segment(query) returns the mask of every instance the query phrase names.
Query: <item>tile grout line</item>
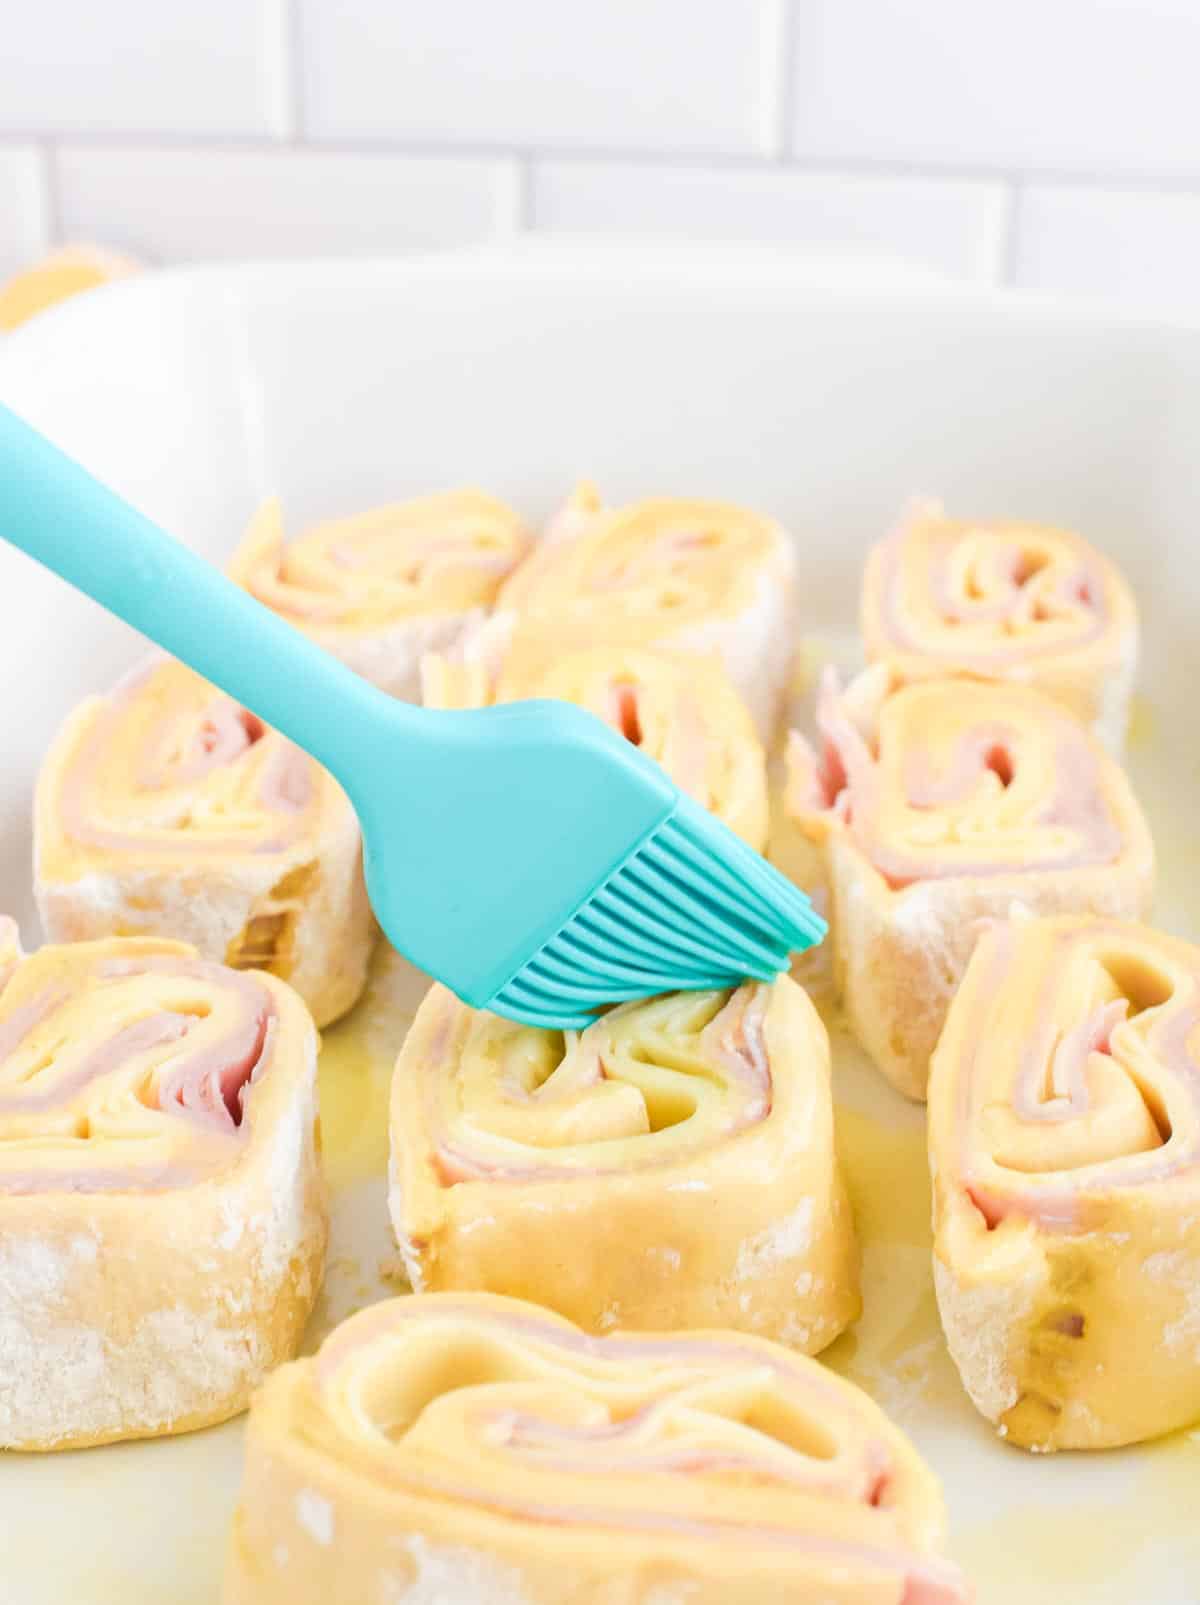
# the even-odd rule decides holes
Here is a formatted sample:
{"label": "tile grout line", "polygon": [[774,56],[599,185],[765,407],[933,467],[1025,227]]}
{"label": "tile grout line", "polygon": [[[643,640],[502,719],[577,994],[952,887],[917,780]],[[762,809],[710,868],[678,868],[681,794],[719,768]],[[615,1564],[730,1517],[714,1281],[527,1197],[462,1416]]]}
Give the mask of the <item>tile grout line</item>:
{"label": "tile grout line", "polygon": [[522,152],[517,158],[515,182],[514,230],[521,233],[532,232],[536,226],[534,199],[534,177],[535,157],[533,152]]}
{"label": "tile grout line", "polygon": [[532,174],[530,154],[525,151],[514,151],[504,166],[494,175],[493,186],[495,211],[493,232],[500,237],[511,236],[528,232],[531,227],[532,202],[531,197]]}
{"label": "tile grout line", "polygon": [[429,142],[397,143],[372,139],[306,141],[299,133],[289,137],[254,134],[207,135],[93,133],[86,130],[0,131],[0,150],[25,146],[56,157],[65,148],[96,154],[111,152],[123,155],[268,153],[289,150],[312,155],[386,157],[435,163],[457,161],[520,165],[527,176],[542,162],[570,167],[596,165],[719,175],[807,174],[837,178],[907,181],[924,184],[964,183],[1005,187],[1018,199],[1028,187],[1043,185],[1080,192],[1200,198],[1200,174],[1190,177],[916,165],[910,163],[786,155],[777,159],[745,154],[636,151],[603,148],[527,147]]}
{"label": "tile grout line", "polygon": [[301,54],[300,22],[295,0],[269,0],[264,16],[266,58],[266,86],[270,122],[274,132],[272,143],[293,146],[300,142],[302,125]]}
{"label": "tile grout line", "polygon": [[54,139],[43,139],[38,142],[38,149],[42,231],[48,245],[52,247],[63,244],[62,213],[57,154]]}
{"label": "tile grout line", "polygon": [[759,88],[758,141],[761,154],[775,163],[786,159],[790,147],[793,100],[793,59],[796,35],[794,0],[770,0],[763,14],[759,56],[760,83]]}
{"label": "tile grout line", "polygon": [[[399,142],[369,137],[310,139],[296,133],[289,144],[312,154],[390,156],[408,159],[549,162],[573,165],[599,164],[719,173],[811,173],[841,177],[890,179],[929,183],[1009,184],[1024,188],[1035,185],[1136,194],[1200,196],[1200,175],[1105,173],[945,164],[927,165],[898,161],[787,154],[775,159],[751,152],[632,150],[599,146],[517,147],[513,145],[437,140]],[[49,143],[57,149],[69,145],[81,150],[129,153],[210,152],[265,152],[282,148],[283,138],[254,133],[194,134],[90,131],[85,129],[31,130],[0,131],[0,147]]]}
{"label": "tile grout line", "polygon": [[1024,186],[1019,177],[1014,177],[1006,187],[1006,207],[1003,249],[999,262],[1000,284],[1009,287],[1017,285],[1020,244],[1020,222],[1021,202]]}

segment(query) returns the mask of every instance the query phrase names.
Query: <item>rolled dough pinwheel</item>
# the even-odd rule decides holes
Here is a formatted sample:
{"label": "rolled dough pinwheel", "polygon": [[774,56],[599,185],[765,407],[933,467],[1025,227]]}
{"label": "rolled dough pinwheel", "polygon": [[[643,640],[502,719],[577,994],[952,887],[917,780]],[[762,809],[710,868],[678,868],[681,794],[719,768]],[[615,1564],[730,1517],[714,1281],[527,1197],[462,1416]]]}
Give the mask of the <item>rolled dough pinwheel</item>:
{"label": "rolled dough pinwheel", "polygon": [[1016,521],[949,520],[937,502],[920,502],[911,508],[897,529],[873,549],[866,565],[861,607],[861,623],[868,659],[895,662],[907,679],[959,671],[1031,685],[1064,704],[1113,751],[1120,751],[1127,725],[1138,644],[1137,613],[1132,593],[1116,566],[1081,537],[1067,530]]}
{"label": "rolled dough pinwheel", "polygon": [[390,1301],[359,1313],[333,1332],[317,1355],[278,1370],[254,1401],[226,1576],[224,1605],[326,1605],[327,1601],[472,1601],[479,1605],[562,1605],[619,1600],[658,1605],[968,1605],[971,1587],[941,1552],[945,1521],[938,1483],[900,1432],[862,1392],[814,1362],[753,1337],[726,1332],[590,1337],[554,1314],[516,1300],[476,1294],[435,1294]]}
{"label": "rolled dough pinwheel", "polygon": [[852,1028],[880,1068],[901,1091],[914,1098],[924,1097],[929,1059],[983,918],[1005,918],[1015,903],[1032,913],[1088,912],[1136,919],[1149,906],[1154,854],[1147,826],[1122,770],[1088,731],[1058,704],[1030,688],[963,678],[902,683],[893,667],[876,664],[840,693],[832,675],[823,684],[818,714],[819,749],[794,735],[789,750],[788,808],[802,829],[823,846],[831,891],[835,971]]}
{"label": "rolled dough pinwheel", "polygon": [[750,984],[734,992],[674,994],[620,1006],[582,1034],[528,1028],[468,1007],[435,985],[418,1012],[394,1073],[391,1110],[392,1222],[415,1290],[481,1289],[544,1302],[591,1331],[730,1325],[816,1352],[830,1342],[859,1311],[857,1256],[852,1220],[833,1145],[828,1039],[815,1011],[797,984],[784,976],[772,985]]}
{"label": "rolled dough pinwheel", "polygon": [[949,1347],[974,1403],[1010,1441],[1038,1450],[1101,1448],[1130,1443],[1191,1424],[1200,1416],[1200,949],[1140,925],[1087,917],[1004,922],[981,937],[936,1049],[930,1082],[929,1143],[934,1176],[935,1282]]}
{"label": "rolled dough pinwheel", "polygon": [[375,929],[363,882],[359,825],[346,796],[324,769],[179,663],[157,658],[105,696],[89,698],[70,716],[50,747],[39,778],[35,806],[35,881],[40,913],[50,940],[77,941],[111,935],[149,934],[189,941],[206,957],[240,968],[263,968],[292,984],[322,1026],[352,1007],[362,989]]}
{"label": "rolled dough pinwheel", "polygon": [[294,1354],[318,1289],[326,1237],[326,1205],[316,1137],[316,1035],[309,1012],[289,986],[264,973],[240,973],[203,960],[185,944],[136,938],[51,946],[21,960],[10,927],[0,937],[0,1447],[54,1449],[186,1431],[238,1413],[270,1367]]}
{"label": "rolled dough pinwheel", "polygon": [[466,490],[430,495],[317,525],[286,544],[281,504],[272,498],[259,510],[229,568],[232,579],[375,685],[401,699],[416,700],[419,692],[419,662],[425,652],[448,649],[483,620],[501,585],[526,552],[529,538],[518,516],[499,500],[476,491]]}
{"label": "rolled dough pinwheel", "polygon": [[790,535],[774,521],[732,505],[701,500],[654,498],[613,510],[604,510],[593,488],[581,487],[529,557],[502,587],[494,615],[474,645],[490,663],[500,661],[521,681],[541,674],[567,652],[586,646],[641,647],[718,656],[765,736],[776,723],[795,648],[796,554]]}

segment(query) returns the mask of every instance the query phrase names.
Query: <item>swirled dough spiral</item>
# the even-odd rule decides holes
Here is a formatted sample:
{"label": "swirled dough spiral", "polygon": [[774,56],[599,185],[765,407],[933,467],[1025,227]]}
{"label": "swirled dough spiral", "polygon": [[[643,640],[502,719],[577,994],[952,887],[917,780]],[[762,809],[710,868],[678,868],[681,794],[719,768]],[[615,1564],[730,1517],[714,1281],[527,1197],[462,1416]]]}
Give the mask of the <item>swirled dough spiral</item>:
{"label": "swirled dough spiral", "polygon": [[21,961],[10,931],[0,933],[0,1447],[28,1449],[62,1448],[188,1430],[235,1414],[270,1367],[293,1354],[315,1297],[326,1243],[325,1203],[316,1142],[316,1034],[306,1007],[288,986],[267,974],[239,972],[203,960],[187,945],[140,938],[50,946]]}
{"label": "swirled dough spiral", "polygon": [[795,647],[796,552],[788,533],[774,521],[730,504],[692,499],[654,498],[606,511],[592,487],[582,486],[531,555],[501,588],[493,620],[484,629],[480,651],[523,682],[539,676],[566,654],[583,646],[647,648],[717,656],[764,734],[769,734],[776,722]]}
{"label": "swirled dough spiral", "polygon": [[1076,533],[1030,522],[950,520],[936,502],[917,503],[894,532],[872,550],[865,569],[860,619],[868,658],[893,662],[909,679],[959,671],[1031,685],[1059,701],[1093,729],[1110,751],[1121,750],[1137,658],[1138,624],[1133,595],[1116,566]]}
{"label": "swirled dough spiral", "polygon": [[935,1282],[950,1349],[975,1404],[1010,1440],[1035,1449],[1098,1448],[1131,1442],[1190,1424],[1200,1415],[1200,949],[1140,925],[1090,917],[1003,922],[980,938],[936,1049],[930,1083],[930,1154],[934,1170]]}
{"label": "swirled dough spiral", "polygon": [[76,941],[112,935],[153,934],[190,941],[209,959],[268,970],[294,986],[322,1026],[350,1008],[361,992],[375,930],[363,883],[359,825],[347,797],[323,769],[255,717],[178,663],[158,658],[105,696],[90,698],[74,711],[53,742],[39,777],[35,807],[35,881],[42,921],[51,940]]}
{"label": "swirled dough spiral", "polygon": [[356,1315],[328,1338],[317,1356],[280,1369],[254,1401],[223,1605],[326,1605],[326,1601],[471,1601],[475,1605],[564,1605],[633,1599],[653,1605],[966,1605],[972,1592],[959,1571],[940,1555],[944,1518],[937,1482],[902,1435],[865,1395],[815,1362],[758,1339],[726,1332],[589,1336],[556,1315],[520,1301],[479,1294],[437,1294],[393,1300]]}
{"label": "swirled dough spiral", "polygon": [[815,1010],[797,985],[785,976],[770,986],[752,984],[735,991],[668,995],[615,1008],[582,1033],[566,1034],[519,1025],[466,1007],[440,986],[433,989],[419,1011],[396,1068],[392,1093],[392,1220],[415,1289],[482,1289],[543,1302],[589,1330],[729,1325],[779,1339],[812,1353],[827,1345],[858,1312],[857,1248],[833,1141],[828,1040]]}
{"label": "swirled dough spiral", "polygon": [[381,689],[409,701],[419,696],[419,660],[425,652],[448,649],[483,621],[501,586],[528,549],[528,535],[516,514],[499,500],[471,489],[431,495],[322,523],[286,543],[280,502],[272,498],[259,510],[231,564],[229,573],[249,592]]}
{"label": "swirled dough spiral", "polygon": [[885,1074],[907,1095],[923,1097],[930,1056],[983,917],[1005,917],[1014,903],[1036,913],[1087,912],[1135,918],[1149,905],[1154,857],[1148,829],[1123,772],[1089,732],[1059,704],[1027,687],[962,678],[904,683],[892,667],[876,664],[841,693],[831,676],[824,684],[819,711],[820,747],[794,736],[789,752],[789,808],[802,829],[823,846],[831,891],[835,969],[853,1029]]}

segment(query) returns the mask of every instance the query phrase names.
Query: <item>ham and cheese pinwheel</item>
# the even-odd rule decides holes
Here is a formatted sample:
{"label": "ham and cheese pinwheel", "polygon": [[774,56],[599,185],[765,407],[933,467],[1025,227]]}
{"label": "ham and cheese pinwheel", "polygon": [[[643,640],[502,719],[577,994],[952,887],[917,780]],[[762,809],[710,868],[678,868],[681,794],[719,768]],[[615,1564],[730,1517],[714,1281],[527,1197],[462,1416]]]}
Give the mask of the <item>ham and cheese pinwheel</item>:
{"label": "ham and cheese pinwheel", "polygon": [[975,522],[948,519],[937,502],[914,505],[898,529],[872,550],[866,567],[861,607],[862,628],[868,659],[894,661],[907,678],[959,672],[1029,684],[1064,704],[1096,733],[1109,749],[1119,752],[1125,732],[1137,653],[1137,615],[1132,593],[1116,567],[1077,534],[1047,526],[1009,521]]}
{"label": "ham and cheese pinwheel", "polygon": [[802,989],[785,976],[771,986],[751,984],[736,991],[667,995],[618,1007],[580,1034],[526,1027],[466,1007],[439,985],[422,1003],[395,1070],[391,1111],[392,1220],[413,1287],[419,1291],[480,1289],[543,1302],[591,1331],[725,1325],[760,1333],[813,1353],[824,1347],[859,1313],[857,1254],[850,1211],[833,1146],[828,1039]]}
{"label": "ham and cheese pinwheel", "polygon": [[789,750],[788,808],[802,830],[823,847],[831,892],[835,970],[852,1028],[886,1076],[909,1097],[924,1097],[930,1055],[984,917],[1006,917],[1014,903],[1039,914],[1086,912],[1133,918],[1145,911],[1151,891],[1154,853],[1145,821],[1123,773],[1084,726],[1052,700],[1028,688],[965,679],[900,683],[890,667],[876,664],[840,694],[832,675],[824,683],[818,711],[820,751],[794,735]]}
{"label": "ham and cheese pinwheel", "polygon": [[483,630],[478,649],[494,663],[498,658],[522,682],[537,677],[566,653],[584,646],[641,647],[718,656],[763,733],[769,733],[777,719],[795,645],[796,551],[786,531],[774,521],[731,505],[710,501],[658,498],[607,512],[592,489],[582,486],[530,556],[500,590],[495,616]]}
{"label": "ham and cheese pinwheel", "polygon": [[353,1006],[362,988],[374,930],[363,882],[359,825],[347,798],[326,771],[248,712],[174,661],[161,659],[133,675],[108,696],[89,698],[72,714],[56,738],[42,767],[35,804],[35,877],[40,912],[50,940],[70,941],[129,934],[161,935],[190,941],[209,959],[268,970],[293,985],[322,1026]]}
{"label": "ham and cheese pinwheel", "polygon": [[482,663],[461,663],[433,654],[423,662],[425,705],[444,708],[466,707],[548,697],[573,703],[601,717],[660,764],[683,791],[719,817],[759,852],[766,843],[768,824],[766,757],[751,716],[717,660],[681,657],[637,649],[604,647],[570,653],[540,673],[524,676],[502,671],[494,683]]}
{"label": "ham and cheese pinwheel", "polygon": [[1200,949],[1135,924],[1079,917],[1001,923],[980,939],[935,1053],[930,1083],[929,1138],[934,1180],[935,1282],[949,1347],[975,1405],[1013,1442],[1040,1450],[1099,1448],[1129,1443],[1195,1423],[1200,1404]]}
{"label": "ham and cheese pinwheel", "polygon": [[281,504],[273,498],[260,509],[229,569],[232,579],[375,685],[400,698],[413,701],[419,693],[419,660],[426,651],[446,650],[484,619],[503,581],[528,550],[528,537],[518,516],[499,500],[475,491],[466,490],[431,495],[317,525],[286,545]]}
{"label": "ham and cheese pinwheel", "polygon": [[227,1567],[223,1605],[327,1605],[327,1601],[473,1601],[485,1605],[577,1605],[584,1601],[751,1605],[968,1605],[972,1589],[941,1552],[945,1520],[938,1482],[898,1430],[859,1389],[810,1360],[753,1337],[726,1332],[591,1337],[561,1318],[521,1301],[476,1293],[394,1299],[353,1316],[328,1338],[317,1355],[278,1370],[252,1403],[243,1482]]}
{"label": "ham and cheese pinwheel", "polygon": [[185,944],[132,937],[46,948],[20,962],[9,932],[0,936],[0,1060],[0,1448],[53,1449],[185,1431],[240,1412],[268,1369],[294,1353],[319,1285],[326,1235],[325,1200],[316,1139],[316,1034],[308,1011],[289,986],[263,973],[240,973],[203,960]]}

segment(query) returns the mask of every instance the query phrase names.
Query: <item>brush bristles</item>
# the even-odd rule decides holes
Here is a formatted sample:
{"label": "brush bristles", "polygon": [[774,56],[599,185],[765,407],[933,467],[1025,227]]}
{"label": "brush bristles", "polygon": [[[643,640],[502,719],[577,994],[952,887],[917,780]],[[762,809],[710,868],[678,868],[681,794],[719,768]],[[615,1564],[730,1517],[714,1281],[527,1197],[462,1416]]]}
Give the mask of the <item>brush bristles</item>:
{"label": "brush bristles", "polygon": [[820,943],[827,928],[804,894],[704,809],[684,798],[672,816],[581,906],[568,924],[536,953],[488,1004],[491,1011],[532,1024],[561,1029],[583,1029],[604,1005],[677,990],[732,989],[748,978],[768,982],[788,968],[790,954]]}

